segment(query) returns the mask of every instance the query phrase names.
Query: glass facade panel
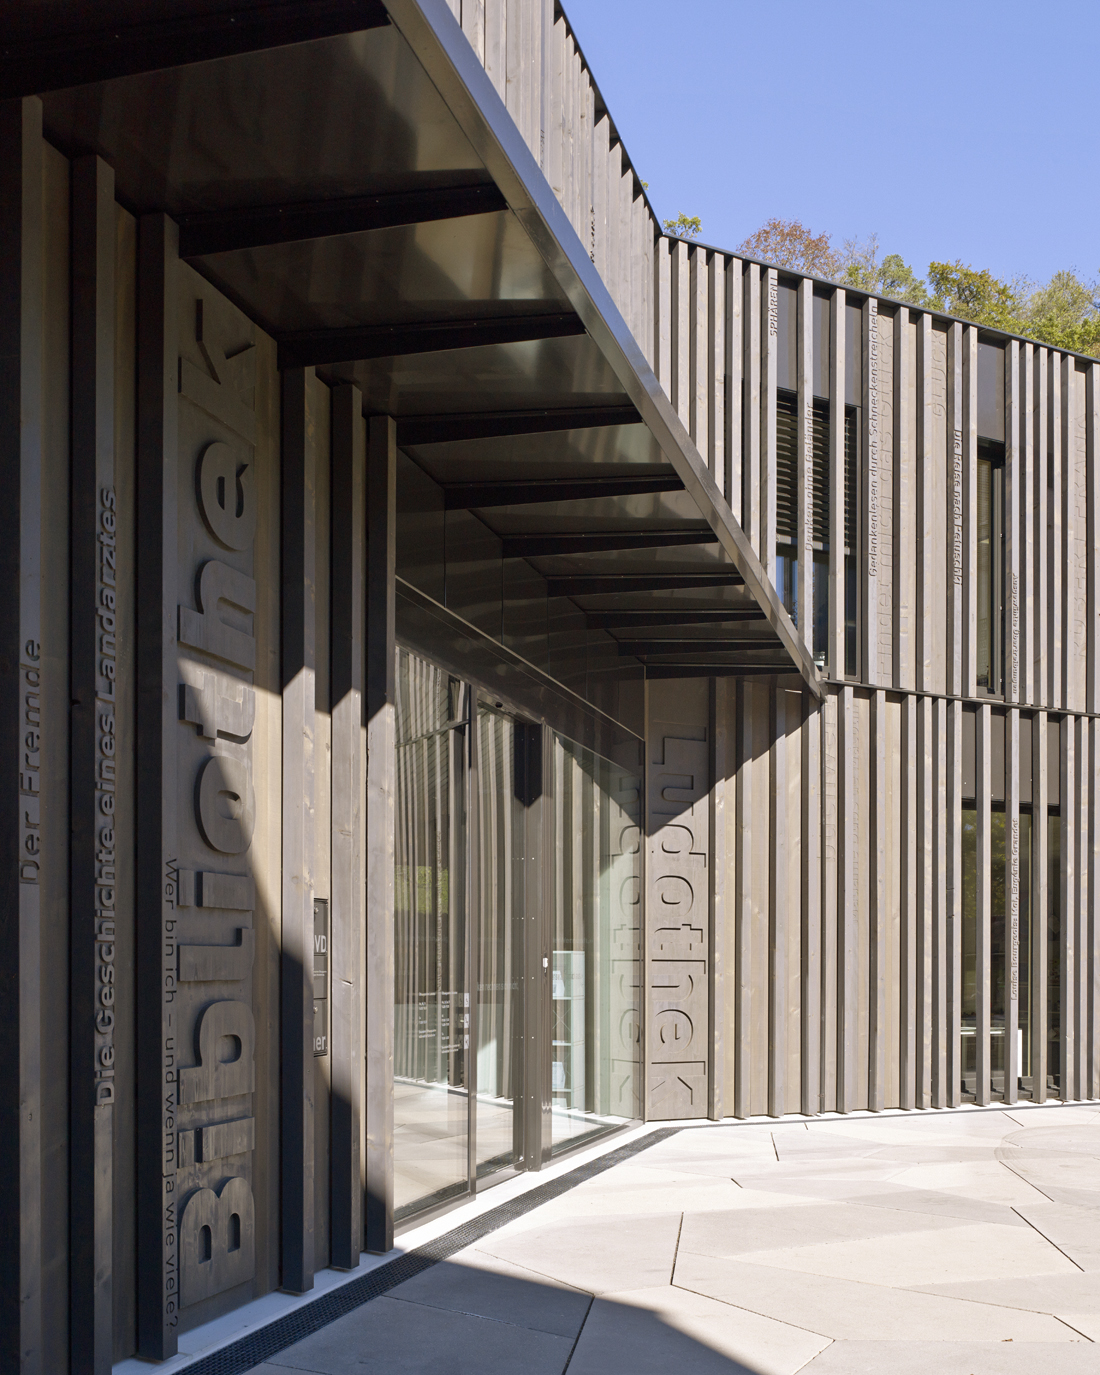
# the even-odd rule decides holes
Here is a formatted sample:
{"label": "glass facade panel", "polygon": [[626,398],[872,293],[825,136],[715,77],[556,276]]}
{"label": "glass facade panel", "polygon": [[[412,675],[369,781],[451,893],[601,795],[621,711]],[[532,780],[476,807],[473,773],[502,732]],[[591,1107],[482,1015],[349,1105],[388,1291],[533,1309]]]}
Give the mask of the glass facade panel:
{"label": "glass facade panel", "polygon": [[640,853],[639,839],[640,779],[557,735],[553,741],[553,791],[555,815],[555,865],[551,971],[551,1114],[552,1150],[558,1150],[640,1115]]}
{"label": "glass facade panel", "polygon": [[977,990],[976,979],[977,933],[977,811],[975,806],[963,806],[962,811],[962,852],[963,886],[961,949],[961,1072],[963,1093],[970,1098],[976,1097],[977,1048],[976,1035]]}
{"label": "glass facade panel", "polygon": [[1048,1089],[1056,1094],[1061,1094],[1062,1078],[1061,1006],[1061,847],[1061,815],[1051,814],[1048,818],[1048,867],[1047,884],[1048,902],[1047,925],[1047,981]]}
{"label": "glass facade panel", "polygon": [[1031,885],[1032,863],[1032,816],[1021,812],[1019,819],[1019,904],[1017,1032],[1019,1088],[1022,1096],[1033,1097],[1031,1018]]}
{"label": "glass facade panel", "polygon": [[522,1135],[515,1107],[522,1055],[522,1019],[518,1013],[522,978],[523,901],[521,867],[516,865],[514,773],[515,765],[515,724],[509,717],[481,709],[478,714],[479,881],[480,913],[477,964],[476,1026],[477,1044],[477,1098],[476,1173],[479,1178],[515,1164],[522,1151]]}
{"label": "glass facade panel", "polygon": [[469,1043],[469,1001],[466,972],[465,889],[465,730],[462,723],[462,684],[441,670],[402,649],[399,653],[396,717],[395,920],[394,1101],[395,1217],[466,1191],[469,1120],[466,1068]]}

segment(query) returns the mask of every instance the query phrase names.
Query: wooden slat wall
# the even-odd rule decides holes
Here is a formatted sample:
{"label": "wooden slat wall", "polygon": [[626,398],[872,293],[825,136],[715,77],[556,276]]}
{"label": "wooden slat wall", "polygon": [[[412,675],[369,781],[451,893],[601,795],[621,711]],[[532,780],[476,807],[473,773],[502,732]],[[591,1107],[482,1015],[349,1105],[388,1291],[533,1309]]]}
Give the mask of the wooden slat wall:
{"label": "wooden slat wall", "polygon": [[[963,808],[976,781],[979,854],[990,857],[994,811],[1005,799],[1008,840],[1030,805],[1033,816],[1027,932],[1020,917],[1020,963],[1028,956],[1033,1097],[1046,1098],[1048,1075],[1063,1075],[1061,1095],[1100,1094],[1100,959],[1100,829],[1094,807],[1100,718],[1100,366],[1027,341],[1005,341],[1005,781],[994,780],[996,722],[978,681],[978,328],[906,306],[864,302],[858,350],[846,349],[848,292],[830,289],[828,363],[817,360],[831,412],[828,691],[823,704],[774,682],[714,686],[717,871],[714,947],[726,951],[711,998],[717,1038],[710,1108],[716,1114],[957,1105],[963,1096],[962,978]],[[565,19],[550,0],[448,0],[726,500],[771,575],[775,566],[776,392],[780,379],[776,269],[662,234]],[[860,404],[862,639],[858,679],[844,681],[844,406],[852,399]],[[797,279],[797,326],[786,346],[796,350],[800,422],[799,547],[806,545],[814,366],[813,283]],[[992,1058],[989,864],[978,886],[977,1099],[999,1094]],[[1063,1064],[1047,1063],[1049,903],[1062,910]],[[1005,1097],[1014,1097],[1015,1016],[1023,1016],[1024,985],[1014,1001],[1010,911]],[[1061,873],[1049,875],[1046,809],[1061,799]],[[801,632],[810,644],[810,569],[800,566],[797,595]],[[862,362],[862,394],[853,398],[845,374],[847,357]],[[964,711],[976,708],[974,758],[966,765]]]}

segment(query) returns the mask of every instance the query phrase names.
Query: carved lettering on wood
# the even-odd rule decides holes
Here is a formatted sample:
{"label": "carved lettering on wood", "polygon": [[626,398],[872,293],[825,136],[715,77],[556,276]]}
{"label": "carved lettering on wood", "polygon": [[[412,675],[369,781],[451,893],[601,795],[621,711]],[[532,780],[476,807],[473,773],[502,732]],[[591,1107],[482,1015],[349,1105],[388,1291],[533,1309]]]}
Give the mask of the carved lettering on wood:
{"label": "carved lettering on wood", "polygon": [[255,1224],[253,1195],[246,1178],[235,1177],[226,1181],[217,1193],[209,1188],[199,1189],[187,1200],[180,1222],[181,1300],[185,1306],[251,1279],[255,1271]]}

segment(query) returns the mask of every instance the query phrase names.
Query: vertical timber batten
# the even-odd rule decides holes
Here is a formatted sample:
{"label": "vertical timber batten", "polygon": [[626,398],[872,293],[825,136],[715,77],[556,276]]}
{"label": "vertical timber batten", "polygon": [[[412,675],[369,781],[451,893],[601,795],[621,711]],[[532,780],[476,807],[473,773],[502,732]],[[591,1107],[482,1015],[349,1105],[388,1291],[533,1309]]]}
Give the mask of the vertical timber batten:
{"label": "vertical timber batten", "polygon": [[17,512],[17,534],[4,545],[6,596],[0,621],[0,691],[3,695],[3,747],[12,799],[0,912],[6,957],[0,979],[6,1013],[0,1022],[3,1071],[0,1107],[0,1155],[6,1163],[0,1204],[0,1234],[4,1236],[0,1317],[0,1366],[37,1375],[43,1369],[41,1140],[40,987],[40,883],[35,822],[41,783],[39,750],[26,748],[24,721],[30,693],[42,690],[40,591],[41,470],[43,441],[43,158],[41,102],[32,97],[0,102],[0,249],[0,355],[6,360],[0,390],[0,458],[9,508]]}
{"label": "vertical timber batten", "polygon": [[137,617],[136,694],[137,792],[143,803],[136,811],[136,902],[145,915],[136,930],[138,1355],[158,1361],[176,1354],[179,1316],[179,1273],[176,1122],[178,1067],[183,1048],[176,1003],[176,972],[178,872],[176,751],[172,734],[176,726],[177,498],[177,319],[178,229],[166,215],[149,215],[138,220],[137,437]]}
{"label": "vertical timber batten", "polygon": [[396,782],[395,731],[396,668],[395,618],[396,520],[396,423],[390,416],[375,416],[370,418],[367,454],[367,655],[366,678],[367,702],[366,998],[367,1064],[366,1115],[366,1250],[381,1254],[393,1246],[394,920],[394,865]]}
{"label": "vertical timber batten", "polygon": [[298,1294],[314,1287],[314,1082],[313,1037],[314,756],[316,684],[315,503],[316,485],[315,380],[312,369],[296,368],[282,373],[282,877],[281,1014],[281,1287]]}
{"label": "vertical timber batten", "polygon": [[332,866],[331,957],[332,963],[331,1252],[334,1267],[355,1269],[363,1248],[362,1129],[364,1074],[364,952],[365,902],[364,831],[365,745],[363,683],[365,484],[365,430],[360,389],[346,384],[332,393],[332,634],[331,638],[332,764]]}
{"label": "vertical timber batten", "polygon": [[105,776],[104,759],[114,774],[119,645],[116,625],[118,524],[114,466],[115,432],[115,294],[116,214],[113,170],[95,155],[79,158],[72,167],[72,514],[70,561],[71,782],[70,865],[70,1357],[73,1369],[106,1375],[112,1365],[113,1123],[115,1096],[115,1009],[103,1003],[106,971],[113,976],[118,915],[116,905],[115,779]]}

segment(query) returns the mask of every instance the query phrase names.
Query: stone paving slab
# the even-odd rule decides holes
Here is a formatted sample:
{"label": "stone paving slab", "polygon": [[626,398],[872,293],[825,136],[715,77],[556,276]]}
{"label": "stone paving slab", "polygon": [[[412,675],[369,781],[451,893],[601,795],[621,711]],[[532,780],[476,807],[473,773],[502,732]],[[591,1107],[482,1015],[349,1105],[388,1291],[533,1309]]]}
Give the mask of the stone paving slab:
{"label": "stone paving slab", "polygon": [[1100,1375],[1100,1110],[1077,1106],[688,1127],[556,1196],[269,1359],[260,1375],[374,1375],[445,1371],[449,1375],[670,1375],[1036,1375]]}

